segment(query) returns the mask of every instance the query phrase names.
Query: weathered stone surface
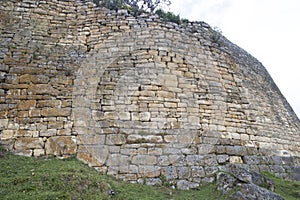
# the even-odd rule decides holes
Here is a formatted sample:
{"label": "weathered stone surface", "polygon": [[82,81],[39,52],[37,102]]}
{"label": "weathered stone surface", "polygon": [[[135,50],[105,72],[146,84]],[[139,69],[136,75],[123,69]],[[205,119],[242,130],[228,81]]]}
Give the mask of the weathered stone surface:
{"label": "weathered stone surface", "polygon": [[223,172],[219,172],[221,173],[218,173],[216,178],[217,188],[218,190],[224,192],[222,193],[226,194],[234,188],[235,188],[238,183],[237,179],[232,176],[229,174]]}
{"label": "weathered stone surface", "polygon": [[163,175],[166,177],[166,180],[173,180],[177,178],[178,176],[176,167],[169,166],[167,167],[163,167],[162,174]]}
{"label": "weathered stone surface", "polygon": [[19,150],[36,149],[40,149],[44,148],[44,143],[42,138],[31,138],[23,137],[25,138],[20,138],[16,139],[15,145],[15,149]]}
{"label": "weathered stone surface", "polygon": [[12,130],[3,130],[1,134],[0,135],[0,139],[2,140],[6,140],[14,138],[15,134],[16,133]]}
{"label": "weathered stone surface", "polygon": [[242,164],[243,162],[242,158],[239,156],[230,156],[229,161],[230,163],[235,164]]}
{"label": "weathered stone surface", "polygon": [[231,165],[229,165],[229,171],[232,175],[233,176],[240,181],[246,183],[251,183],[253,182],[251,173],[247,170],[243,168],[233,164]]}
{"label": "weathered stone surface", "polygon": [[7,128],[9,120],[7,119],[0,119],[0,129],[4,129]]}
{"label": "weathered stone surface", "polygon": [[126,143],[126,140],[125,135],[121,134],[109,134],[111,135],[107,135],[106,138],[106,144],[109,145],[121,145]]}
{"label": "weathered stone surface", "polygon": [[36,101],[34,100],[26,100],[24,101],[20,101],[18,104],[18,110],[29,110],[34,108],[36,104]]}
{"label": "weathered stone surface", "polygon": [[43,110],[42,108],[41,114],[42,116],[49,117],[65,117],[70,116],[71,112],[71,109],[69,108],[44,108]]}
{"label": "weathered stone surface", "polygon": [[217,185],[217,189],[221,191],[226,194],[227,194],[238,186],[240,190],[233,195],[233,199],[241,200],[252,199],[282,199],[280,196],[272,192],[274,189],[274,182],[262,175],[256,172],[250,172],[242,167],[235,165],[231,164],[227,166],[227,173],[221,172],[217,174],[217,179],[216,181]]}
{"label": "weathered stone surface", "polygon": [[56,95],[57,93],[57,92],[51,85],[47,84],[34,84],[36,85],[31,85],[28,89],[28,94],[37,95]]}
{"label": "weathered stone surface", "polygon": [[46,142],[45,146],[46,154],[53,154],[59,156],[66,155],[70,155],[75,154],[76,150],[77,150],[77,146],[75,137],[69,136],[56,136],[54,137],[50,137]]}
{"label": "weathered stone surface", "polygon": [[233,195],[233,199],[238,200],[255,200],[259,199],[264,200],[283,200],[283,198],[279,195],[272,192],[264,188],[262,188],[254,184],[242,184],[241,189],[241,191],[236,193],[237,194]]}
{"label": "weathered stone surface", "polygon": [[199,187],[199,183],[195,183],[184,180],[180,180],[179,182],[178,180],[176,187],[177,185],[177,189],[181,190],[185,190],[194,189],[198,187]]}
{"label": "weathered stone surface", "polygon": [[81,146],[80,147],[77,152],[77,158],[87,163],[91,166],[95,167],[100,166],[102,167],[106,162],[108,158],[109,154],[109,150],[102,145],[99,145],[99,144],[95,146],[91,145]]}

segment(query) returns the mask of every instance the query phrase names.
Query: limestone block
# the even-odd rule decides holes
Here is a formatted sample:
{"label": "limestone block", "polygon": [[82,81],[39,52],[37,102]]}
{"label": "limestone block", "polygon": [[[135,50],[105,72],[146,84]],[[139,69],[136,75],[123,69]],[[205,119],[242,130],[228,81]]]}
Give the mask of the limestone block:
{"label": "limestone block", "polygon": [[71,109],[69,108],[46,108],[42,109],[41,115],[47,117],[67,117],[71,115]]}
{"label": "limestone block", "polygon": [[39,136],[43,137],[47,137],[56,136],[57,134],[57,130],[55,129],[47,129],[44,131],[40,131],[40,132]]}
{"label": "limestone block", "polygon": [[176,187],[177,185],[177,189],[181,190],[185,190],[194,189],[199,187],[199,183],[196,183],[185,180],[180,180],[179,182],[178,180]]}
{"label": "limestone block", "polygon": [[188,121],[189,123],[198,125],[200,121],[200,118],[195,116],[188,116]]}
{"label": "limestone block", "polygon": [[204,155],[211,153],[214,153],[216,151],[215,147],[216,149],[215,145],[211,144],[200,144],[202,145],[198,145],[198,150],[199,154]]}
{"label": "limestone block", "polygon": [[161,169],[159,166],[139,166],[139,174],[140,174],[144,177],[148,178],[152,178],[159,177],[161,172],[160,173]]}
{"label": "limestone block", "polygon": [[218,171],[219,170],[217,166],[205,166],[204,170],[205,170],[206,177],[210,177],[216,174]]}
{"label": "limestone block", "polygon": [[162,148],[149,148],[148,150],[148,154],[151,155],[162,155],[162,151],[163,153]]}
{"label": "limestone block", "polygon": [[62,129],[64,124],[64,122],[62,121],[51,121],[49,122],[48,123],[48,129]]}
{"label": "limestone block", "polygon": [[138,92],[140,93],[140,96],[149,97],[155,97],[155,92],[153,91],[149,91],[145,90],[147,91],[142,91]]}
{"label": "limestone block", "polygon": [[50,137],[46,142],[45,146],[46,152],[47,155],[52,154],[59,156],[66,155],[70,155],[75,154],[77,149],[77,145],[75,137],[71,136],[53,136],[55,137]]}
{"label": "limestone block", "polygon": [[177,168],[173,166],[169,166],[165,167],[162,167],[162,171],[161,173],[164,177],[165,175],[166,180],[173,180],[177,178],[178,178]]}
{"label": "limestone block", "polygon": [[35,138],[26,137],[22,138],[17,138],[15,142],[15,148],[16,150],[20,150],[37,149],[42,149],[44,147],[44,143],[42,138]]}
{"label": "limestone block", "polygon": [[[102,118],[106,119],[110,119],[115,120],[113,119],[118,119],[117,114],[113,112],[104,112],[103,115],[104,113],[104,117]],[[98,116],[99,118],[98,117],[99,121],[101,119],[99,115]],[[96,117],[95,119],[97,119]]]}
{"label": "limestone block", "polygon": [[149,112],[140,112],[139,115],[139,120],[142,121],[150,121],[151,113]]}
{"label": "limestone block", "polygon": [[243,164],[243,161],[241,157],[239,156],[230,156],[229,162],[233,164]]}
{"label": "limestone block", "polygon": [[241,134],[241,140],[245,141],[249,141],[250,138],[248,134]]}
{"label": "limestone block", "polygon": [[177,103],[168,102],[164,102],[164,107],[169,108],[177,108]]}
{"label": "limestone block", "polygon": [[120,168],[121,166],[125,167],[123,166],[128,166],[130,161],[130,157],[125,155],[115,154],[110,154],[107,161],[107,166],[114,166],[116,168]]}
{"label": "limestone block", "polygon": [[105,148],[105,146],[98,145],[94,146],[86,145],[85,146],[81,145],[78,150],[77,153],[77,158],[85,162],[86,162],[91,166],[103,166],[106,162],[109,155],[109,152],[107,148]]}
{"label": "limestone block", "polygon": [[160,156],[158,158],[158,164],[161,166],[169,166],[170,164],[169,157],[164,155]]}
{"label": "limestone block", "polygon": [[139,112],[132,112],[131,115],[131,120],[134,121],[139,121],[140,119]]}
{"label": "limestone block", "polygon": [[45,150],[43,149],[34,149],[33,152],[33,156],[37,157],[42,156],[46,155],[45,154]]}
{"label": "limestone block", "polygon": [[36,104],[36,101],[34,100],[21,100],[23,101],[19,101],[18,104],[18,110],[29,110],[34,108]]}
{"label": "limestone block", "polygon": [[1,134],[0,135],[0,140],[6,140],[11,139],[15,137],[15,131],[13,130],[3,130]]}
{"label": "limestone block", "polygon": [[124,134],[110,134],[106,136],[106,144],[109,145],[121,145],[126,143],[126,138]]}
{"label": "limestone block", "polygon": [[178,174],[178,178],[180,179],[184,178],[182,179],[188,179],[191,175],[190,168],[188,167],[179,167],[177,168]]}
{"label": "limestone block", "polygon": [[191,176],[194,178],[202,178],[206,176],[204,175],[206,175],[203,167],[199,166],[192,166],[191,169]]}
{"label": "limestone block", "polygon": [[170,98],[175,98],[175,93],[174,92],[164,91],[157,91],[157,97]]}
{"label": "limestone block", "polygon": [[129,121],[131,119],[131,115],[130,112],[121,112],[117,113],[118,115],[118,119],[120,120]]}
{"label": "limestone block", "polygon": [[12,152],[16,155],[25,156],[29,157],[32,156],[33,150],[29,149],[17,149]]}
{"label": "limestone block", "polygon": [[20,129],[22,130],[18,130],[15,132],[15,136],[18,137],[37,137],[39,136],[39,132],[38,131],[24,130]]}
{"label": "limestone block", "polygon": [[204,166],[204,156],[200,155],[187,155],[187,158],[186,158],[188,166]]}
{"label": "limestone block", "polygon": [[217,161],[219,164],[223,164],[229,161],[229,156],[227,155],[217,155]]}
{"label": "limestone block", "polygon": [[[17,115],[18,116],[19,120],[23,120],[19,118],[28,118],[28,111],[19,111]],[[23,119],[24,120],[24,119]]]}
{"label": "limestone block", "polygon": [[132,164],[143,165],[153,165],[157,164],[157,158],[156,156],[148,155],[135,155],[137,156],[133,156],[132,160]]}
{"label": "limestone block", "polygon": [[6,119],[0,119],[0,129],[4,129],[7,128],[8,124],[8,121],[10,120]]}
{"label": "limestone block", "polygon": [[171,80],[166,80],[164,81],[164,85],[168,87],[177,87],[178,86],[178,82],[179,81],[175,80],[169,79]]}
{"label": "limestone block", "polygon": [[29,117],[40,117],[41,115],[41,110],[37,109],[32,109],[34,110],[29,110]]}
{"label": "limestone block", "polygon": [[91,134],[82,134],[77,136],[77,143],[83,145],[104,145],[105,143],[105,135]]}
{"label": "limestone block", "polygon": [[247,151],[245,147],[239,146],[226,146],[226,151],[228,155],[247,155]]}
{"label": "limestone block", "polygon": [[259,156],[245,156],[244,155],[243,160],[245,163],[246,164],[253,165],[257,165],[261,164],[260,161],[261,160]]}
{"label": "limestone block", "polygon": [[32,94],[34,95],[41,94],[48,95],[46,94],[51,95],[56,95],[57,93],[57,92],[51,85],[47,84],[35,84],[30,86],[29,86],[28,90],[28,94]]}
{"label": "limestone block", "polygon": [[127,138],[127,142],[130,143],[159,143],[163,142],[162,136],[152,135],[129,135]]}
{"label": "limestone block", "polygon": [[30,84],[28,83],[41,84],[45,84],[49,82],[49,77],[45,75],[41,75],[40,73],[40,75],[24,74],[19,77],[19,83],[25,83]]}
{"label": "limestone block", "polygon": [[37,106],[38,108],[51,107],[55,108],[61,106],[61,101],[59,100],[40,100],[38,101],[37,102]]}
{"label": "limestone block", "polygon": [[162,180],[159,178],[147,178],[146,181],[146,185],[153,186],[161,186],[162,184]]}

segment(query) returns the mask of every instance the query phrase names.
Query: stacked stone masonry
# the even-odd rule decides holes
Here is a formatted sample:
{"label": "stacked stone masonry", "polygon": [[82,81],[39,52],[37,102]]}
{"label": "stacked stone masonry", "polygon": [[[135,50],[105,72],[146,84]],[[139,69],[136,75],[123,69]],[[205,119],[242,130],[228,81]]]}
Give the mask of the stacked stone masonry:
{"label": "stacked stone masonry", "polygon": [[236,163],[248,169],[258,171],[271,171],[284,178],[299,178],[300,150],[300,125],[299,120],[263,66],[253,57],[223,37],[216,41],[212,35],[216,33],[204,22],[187,23],[180,25],[163,21],[156,16],[145,14],[133,18],[126,10],[113,11],[98,7],[89,1],[27,0],[2,0],[0,4],[0,76],[1,82],[0,95],[0,137],[2,145],[17,154],[29,156],[44,156],[48,155],[65,156],[76,154],[78,158],[101,171],[121,179],[136,182],[142,182],[146,180],[147,184],[159,184],[163,181],[168,181],[181,186],[197,187],[200,183],[214,181],[215,173],[230,163]]}

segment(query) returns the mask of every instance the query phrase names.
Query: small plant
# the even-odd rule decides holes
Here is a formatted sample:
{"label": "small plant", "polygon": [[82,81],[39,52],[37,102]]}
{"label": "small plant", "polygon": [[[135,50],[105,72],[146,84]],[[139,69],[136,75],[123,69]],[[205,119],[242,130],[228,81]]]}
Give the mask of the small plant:
{"label": "small plant", "polygon": [[221,45],[221,41],[222,33],[221,29],[217,27],[215,27],[212,29],[211,27],[210,32],[210,38],[212,41],[213,42],[219,45]]}
{"label": "small plant", "polygon": [[127,8],[127,10],[132,10],[133,12],[133,14],[139,13],[140,11],[144,11],[152,13],[159,7],[160,7],[163,5],[167,5],[167,6],[171,4],[170,0],[93,0],[94,3],[99,6],[102,5],[110,9],[114,9],[115,10]]}
{"label": "small plant", "polygon": [[155,13],[163,19],[167,21],[173,22],[179,24],[181,23],[181,20],[179,15],[175,15],[174,13],[170,12],[165,12],[164,10],[160,9],[158,9]]}
{"label": "small plant", "polygon": [[181,23],[189,23],[191,21],[187,20],[189,19],[183,18],[181,19]]}

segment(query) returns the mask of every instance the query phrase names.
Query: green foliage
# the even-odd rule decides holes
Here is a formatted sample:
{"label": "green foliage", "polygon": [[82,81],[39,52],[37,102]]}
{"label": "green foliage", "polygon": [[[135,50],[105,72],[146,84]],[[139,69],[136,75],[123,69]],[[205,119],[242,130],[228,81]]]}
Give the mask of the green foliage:
{"label": "green foliage", "polygon": [[102,3],[103,6],[108,8],[111,9],[116,10],[122,8],[123,5],[125,5],[125,2],[122,0],[103,0]]}
{"label": "green foliage", "polygon": [[221,29],[217,27],[212,28],[214,29],[210,29],[210,38],[212,41],[213,42],[219,45],[223,44],[222,43],[221,41],[222,33]]}
{"label": "green foliage", "polygon": [[140,12],[141,10],[151,12],[153,13],[156,9],[164,4],[165,5],[169,5],[171,4],[170,0],[93,0],[98,6],[101,5],[107,7],[107,8],[116,10],[118,9],[131,8],[128,10],[130,10],[134,13]]}
{"label": "green foliage", "polygon": [[173,22],[179,24],[181,23],[181,20],[179,15],[175,15],[174,13],[170,12],[165,12],[164,10],[160,9],[158,9],[155,13],[163,19],[167,21]]}

